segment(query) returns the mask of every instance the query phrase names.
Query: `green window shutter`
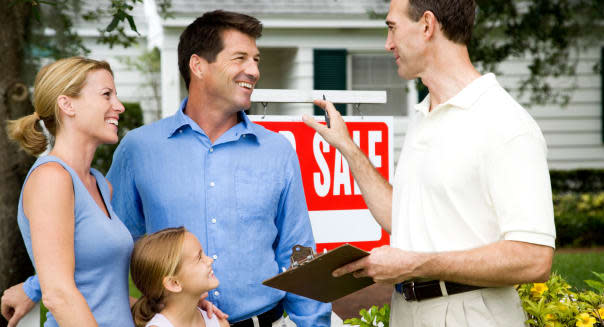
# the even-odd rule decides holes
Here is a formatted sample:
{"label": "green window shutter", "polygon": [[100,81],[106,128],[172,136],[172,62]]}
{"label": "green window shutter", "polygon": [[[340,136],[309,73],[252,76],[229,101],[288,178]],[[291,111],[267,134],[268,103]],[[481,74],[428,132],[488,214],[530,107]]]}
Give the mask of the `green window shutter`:
{"label": "green window shutter", "polygon": [[601,61],[600,65],[601,81],[601,114],[602,112],[601,119],[601,133],[602,143],[604,143],[604,47],[602,47],[601,50]]}
{"label": "green window shutter", "polygon": [[421,79],[417,78],[416,83],[418,98],[417,102],[419,103],[428,95],[429,91],[427,87],[422,83]]}
{"label": "green window shutter", "polygon": [[[314,49],[314,90],[347,90],[347,84],[346,71],[347,65],[346,66],[347,51],[344,49],[328,50],[320,49]],[[336,109],[344,116],[346,112],[346,104],[337,104]],[[316,106],[314,106],[314,115],[323,115],[323,110]]]}

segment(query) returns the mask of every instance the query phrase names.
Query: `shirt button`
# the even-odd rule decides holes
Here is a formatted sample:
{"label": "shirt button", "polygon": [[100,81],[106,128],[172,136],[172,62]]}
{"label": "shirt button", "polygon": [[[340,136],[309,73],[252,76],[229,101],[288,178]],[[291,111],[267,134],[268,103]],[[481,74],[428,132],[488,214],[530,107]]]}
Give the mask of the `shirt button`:
{"label": "shirt button", "polygon": [[211,257],[215,260],[219,259],[218,258],[218,257],[216,254]]}
{"label": "shirt button", "polygon": [[219,291],[215,291],[214,294],[215,296],[219,296],[220,295]]}
{"label": "shirt button", "polygon": [[243,133],[242,138],[245,138],[246,136],[246,134],[244,134]]}
{"label": "shirt button", "polygon": [[180,130],[179,129],[179,133],[182,133],[184,131]]}
{"label": "shirt button", "polygon": [[213,152],[213,148],[211,148],[210,147],[209,152]]}
{"label": "shirt button", "polygon": [[217,220],[214,218],[212,218],[211,221],[214,225],[215,224]]}
{"label": "shirt button", "polygon": [[210,185],[212,187],[216,186],[215,185],[215,183],[214,182],[210,182],[209,186]]}

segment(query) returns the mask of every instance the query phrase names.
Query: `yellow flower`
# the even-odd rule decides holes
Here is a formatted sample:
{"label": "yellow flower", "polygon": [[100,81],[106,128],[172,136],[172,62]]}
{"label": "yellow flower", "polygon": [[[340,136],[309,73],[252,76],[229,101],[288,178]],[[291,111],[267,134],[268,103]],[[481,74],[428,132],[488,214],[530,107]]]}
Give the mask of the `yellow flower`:
{"label": "yellow flower", "polygon": [[534,283],[532,289],[531,287],[530,291],[533,297],[540,297],[548,288],[546,284],[544,283]]}
{"label": "yellow flower", "polygon": [[604,320],[604,307],[601,308],[600,309],[599,307],[598,312],[600,319]]}
{"label": "yellow flower", "polygon": [[604,192],[600,193],[593,199],[593,205],[599,207],[604,203]]}
{"label": "yellow flower", "polygon": [[554,314],[549,313],[545,315],[544,318],[545,321],[555,321],[556,318]]}
{"label": "yellow flower", "polygon": [[586,313],[582,313],[578,315],[577,314],[576,319],[577,320],[576,325],[578,327],[592,327],[596,323],[596,319],[588,314]]}

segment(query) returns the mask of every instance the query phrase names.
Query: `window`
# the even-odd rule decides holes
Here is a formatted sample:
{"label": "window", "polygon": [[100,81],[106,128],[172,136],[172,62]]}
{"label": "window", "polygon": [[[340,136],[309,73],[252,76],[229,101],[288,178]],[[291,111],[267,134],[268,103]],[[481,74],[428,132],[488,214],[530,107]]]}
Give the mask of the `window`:
{"label": "window", "polygon": [[[350,54],[349,64],[350,78],[349,84],[351,90],[386,90],[387,94],[387,104],[365,104],[361,105],[360,110],[363,115],[380,115],[404,116],[408,115],[407,86],[407,81],[398,76],[396,62],[391,54]],[[353,112],[353,105],[348,105],[348,115],[359,115],[359,112]]]}

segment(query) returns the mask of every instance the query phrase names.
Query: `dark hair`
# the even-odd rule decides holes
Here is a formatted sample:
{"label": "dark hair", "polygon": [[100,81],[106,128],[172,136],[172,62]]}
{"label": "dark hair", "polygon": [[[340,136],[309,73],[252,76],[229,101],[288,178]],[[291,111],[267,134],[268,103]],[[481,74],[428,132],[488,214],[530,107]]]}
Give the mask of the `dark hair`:
{"label": "dark hair", "polygon": [[475,18],[475,11],[476,5],[474,0],[409,0],[408,14],[412,20],[417,21],[421,18],[425,11],[431,11],[439,22],[446,37],[450,40],[457,43],[468,45],[470,41]]}
{"label": "dark hair", "polygon": [[217,55],[223,48],[222,32],[229,29],[233,29],[250,36],[256,39],[260,37],[262,32],[262,24],[256,18],[243,14],[219,10],[208,12],[199,17],[182,32],[178,46],[178,61],[180,73],[183,78],[188,90],[190,81],[189,60],[192,55],[196,54],[211,63],[215,61]]}

